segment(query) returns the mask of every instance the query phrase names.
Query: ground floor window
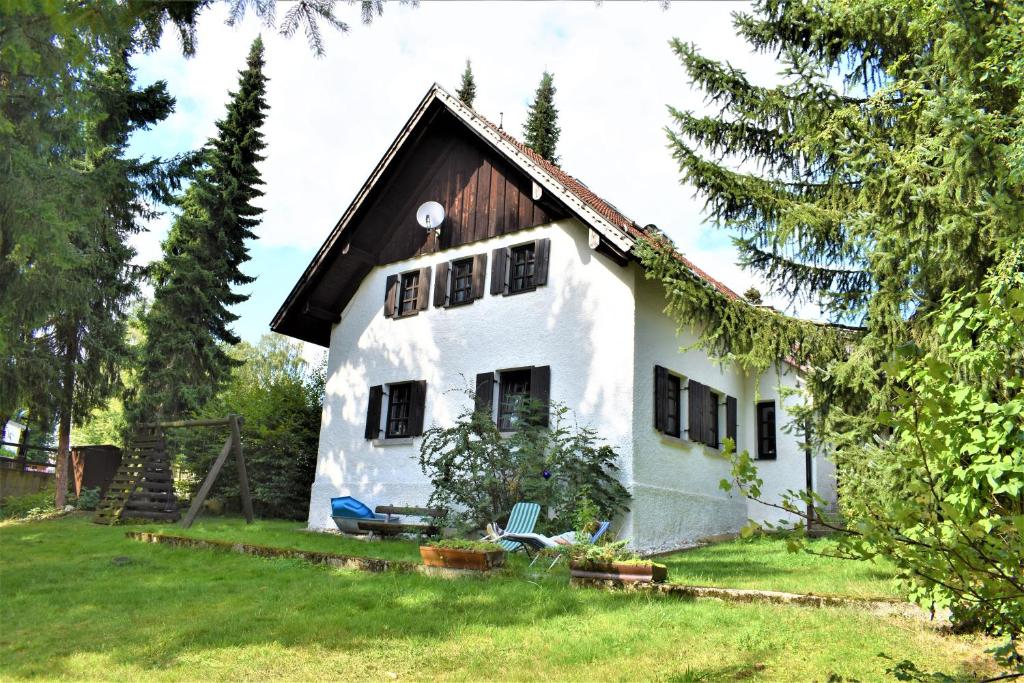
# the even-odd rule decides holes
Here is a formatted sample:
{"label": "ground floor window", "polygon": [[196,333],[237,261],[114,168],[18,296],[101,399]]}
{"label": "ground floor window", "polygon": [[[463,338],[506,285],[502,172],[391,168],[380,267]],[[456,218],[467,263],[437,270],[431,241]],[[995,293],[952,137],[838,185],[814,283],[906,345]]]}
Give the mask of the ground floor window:
{"label": "ground floor window", "polygon": [[757,443],[757,459],[776,459],[777,454],[776,447],[776,428],[775,401],[764,401],[758,403],[756,407]]}

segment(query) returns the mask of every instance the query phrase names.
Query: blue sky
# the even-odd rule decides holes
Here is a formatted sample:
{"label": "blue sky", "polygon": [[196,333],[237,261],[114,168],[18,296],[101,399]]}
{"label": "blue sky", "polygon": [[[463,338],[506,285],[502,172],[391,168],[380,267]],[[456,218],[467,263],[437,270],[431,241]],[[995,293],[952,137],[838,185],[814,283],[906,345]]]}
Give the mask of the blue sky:
{"label": "blue sky", "polygon": [[[358,24],[358,8],[340,2],[338,14],[352,25],[348,34],[328,33],[326,57],[317,60],[300,34],[287,40],[252,17],[235,27],[225,26],[225,9],[219,5],[201,15],[197,56],[185,60],[172,33],[167,34],[159,51],[135,58],[140,83],[163,79],[178,102],[172,118],[132,139],[134,152],[164,157],[198,147],[213,133],[252,40],[261,33],[266,45],[270,111],[264,132],[269,144],[261,170],[266,181],[263,222],[245,271],[258,279],[246,289],[252,298],[237,308],[236,332],[249,341],[268,331],[271,318],[323,240],[426,90],[436,81],[454,91],[466,58],[472,58],[478,85],[477,109],[494,121],[503,113],[506,130],[518,135],[542,71],[554,72],[562,136],[559,147],[563,167],[641,224],[658,223],[693,261],[737,290],[763,285],[755,275],[740,270],[728,235],[705,224],[692,188],[682,186],[662,129],[668,122],[667,105],[704,111],[700,93],[694,91],[667,43],[673,37],[696,43],[709,56],[728,60],[760,82],[775,82],[777,67],[769,58],[751,54],[731,28],[730,12],[747,8],[745,2],[677,3],[665,12],[655,3],[423,3],[416,8],[387,5],[383,16],[368,27]],[[166,214],[136,241],[139,263],[155,259],[172,218]]]}

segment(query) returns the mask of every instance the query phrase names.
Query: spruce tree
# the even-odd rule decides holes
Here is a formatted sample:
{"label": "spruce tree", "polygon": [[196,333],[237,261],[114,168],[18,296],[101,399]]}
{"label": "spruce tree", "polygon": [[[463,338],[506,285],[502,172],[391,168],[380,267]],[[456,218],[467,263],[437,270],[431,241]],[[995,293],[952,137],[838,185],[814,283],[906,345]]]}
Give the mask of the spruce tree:
{"label": "spruce tree", "polygon": [[[713,116],[671,109],[670,144],[685,181],[704,197],[711,221],[734,234],[743,264],[760,272],[776,293],[818,303],[834,323],[854,323],[858,329],[804,323],[715,294],[673,257],[664,240],[638,247],[650,276],[664,283],[669,311],[680,325],[699,330],[704,348],[758,373],[785,359],[809,369],[802,377],[811,399],[804,408],[812,445],[831,453],[839,468],[840,502],[850,519],[843,548],[851,557],[887,556],[912,588],[911,596],[923,604],[952,606],[955,616],[1011,636],[1021,636],[1019,616],[1020,564],[975,551],[988,543],[1016,551],[1021,535],[985,518],[993,508],[1021,511],[1020,382],[1024,369],[1020,348],[1012,343],[970,351],[953,371],[949,366],[965,336],[968,349],[983,332],[978,317],[1021,316],[998,297],[1019,304],[1020,292],[981,284],[1004,268],[1019,274],[1021,258],[1013,254],[1024,239],[1024,62],[1020,33],[1024,5],[1000,0],[953,4],[930,0],[868,0],[797,2],[762,0],[734,19],[737,32],[756,50],[783,62],[781,85],[760,86],[732,66],[704,57],[694,45],[672,42],[688,76],[714,106]],[[972,385],[952,393],[947,404],[929,397],[922,413],[937,415],[919,426],[1000,438],[984,449],[951,439],[925,438],[892,418],[896,408],[915,398],[904,368],[918,368],[943,386]],[[921,482],[963,481],[962,472],[985,472],[993,463],[1006,470],[988,478],[996,492],[973,500],[962,495],[947,509],[939,491],[922,489]],[[944,518],[961,527],[944,539],[924,533]],[[962,558],[935,574],[942,556]],[[797,510],[816,500],[808,494],[787,509]],[[1005,390],[986,377],[1009,378]],[[974,409],[980,428],[962,415]],[[897,447],[912,441],[918,452]],[[900,419],[922,416],[908,409]]]}
{"label": "spruce tree", "polygon": [[474,77],[471,66],[471,61],[467,58],[465,69],[462,74],[460,87],[456,90],[456,94],[459,99],[472,109],[476,94],[476,86]]}
{"label": "spruce tree", "polygon": [[218,135],[205,147],[205,165],[178,203],[180,211],[163,245],[163,259],[153,266],[154,301],[145,319],[146,338],[142,351],[138,395],[132,404],[131,419],[161,418],[188,416],[215,394],[236,363],[223,347],[240,342],[230,326],[238,317],[229,309],[249,298],[234,289],[254,281],[239,269],[249,258],[246,240],[252,239],[262,210],[252,204],[262,193],[257,187],[263,183],[257,166],[265,145],[261,129],[267,110],[262,39],[256,38],[249,53],[245,70],[241,71],[238,91],[232,94],[225,118],[217,123]]}
{"label": "spruce tree", "polygon": [[529,109],[528,118],[524,126],[524,139],[526,146],[533,150],[547,160],[557,164],[559,160],[556,150],[560,133],[560,129],[557,122],[558,112],[554,105],[554,97],[556,90],[553,84],[553,75],[545,71],[535,94],[534,100]]}

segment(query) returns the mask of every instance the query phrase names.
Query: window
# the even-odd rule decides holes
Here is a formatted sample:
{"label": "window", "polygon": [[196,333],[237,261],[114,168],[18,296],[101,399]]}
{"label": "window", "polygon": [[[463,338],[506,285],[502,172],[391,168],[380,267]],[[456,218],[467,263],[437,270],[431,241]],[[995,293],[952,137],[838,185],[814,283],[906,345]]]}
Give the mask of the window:
{"label": "window", "polygon": [[417,296],[419,288],[419,275],[418,271],[402,274],[400,283],[397,316],[406,315],[413,311],[417,310]]}
{"label": "window", "polygon": [[491,295],[508,295],[531,291],[546,284],[547,280],[550,245],[550,239],[540,239],[520,245],[495,249],[492,254]]}
{"label": "window", "polygon": [[705,406],[706,414],[705,421],[705,425],[707,432],[704,443],[713,448],[720,448],[719,435],[719,406],[720,394],[708,391]]}
{"label": "window", "polygon": [[385,439],[418,436],[422,434],[425,408],[426,381],[408,381],[384,385],[370,386],[366,422],[365,439],[378,439],[383,431]]}
{"label": "window", "polygon": [[411,384],[395,384],[389,386],[389,394],[387,420],[385,434],[386,438],[404,437],[409,435],[410,406],[411,402]]}
{"label": "window", "polygon": [[776,459],[776,434],[775,401],[764,401],[756,404],[757,444],[757,459]]}
{"label": "window", "polygon": [[535,289],[535,269],[536,263],[534,243],[513,247],[510,252],[510,266],[509,293],[512,294]]}
{"label": "window", "polygon": [[679,437],[681,432],[680,427],[681,402],[680,401],[680,377],[673,375],[667,376],[666,409],[666,416],[665,433],[672,436]]}
{"label": "window", "polygon": [[466,303],[472,300],[472,292],[473,258],[467,258],[459,260],[453,262],[451,268],[451,287],[449,301],[449,305],[454,305]]}
{"label": "window", "polygon": [[385,317],[396,318],[414,315],[427,308],[428,304],[432,267],[426,267],[396,275],[392,275],[387,277],[384,310]]}
{"label": "window", "polygon": [[515,429],[518,423],[522,419],[524,406],[530,397],[531,378],[530,370],[501,372],[499,391],[499,404],[497,424],[500,431],[511,431]]}

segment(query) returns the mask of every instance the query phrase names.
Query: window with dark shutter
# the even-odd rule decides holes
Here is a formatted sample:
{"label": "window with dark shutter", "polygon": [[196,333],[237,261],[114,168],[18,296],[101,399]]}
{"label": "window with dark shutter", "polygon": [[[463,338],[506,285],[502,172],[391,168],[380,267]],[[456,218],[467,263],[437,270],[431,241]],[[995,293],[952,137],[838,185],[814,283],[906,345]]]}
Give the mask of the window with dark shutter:
{"label": "window with dark shutter", "polygon": [[410,425],[412,394],[412,383],[406,383],[388,385],[388,407],[385,432],[385,438],[391,438],[405,437],[410,435]]}
{"label": "window with dark shutter", "polygon": [[401,275],[400,280],[396,313],[399,317],[413,313],[418,310],[417,297],[419,290],[419,271],[412,271]]}
{"label": "window with dark shutter", "polygon": [[515,294],[535,289],[536,285],[535,279],[536,259],[536,243],[533,242],[511,248],[509,256],[509,267],[508,294]]}
{"label": "window with dark shutter", "polygon": [[383,385],[370,386],[365,429],[365,439],[375,439],[379,437],[380,433],[380,424],[381,408],[383,393]]}
{"label": "window with dark shutter", "polygon": [[497,419],[497,425],[500,431],[514,431],[524,416],[524,408],[531,395],[531,369],[512,371],[504,371],[500,373],[499,400]]}
{"label": "window with dark shutter", "polygon": [[757,458],[774,460],[777,456],[776,441],[775,401],[763,401],[756,404],[757,454]]}
{"label": "window with dark shutter", "polygon": [[450,289],[448,297],[448,305],[453,306],[473,302],[472,285],[474,258],[466,258],[451,262],[451,270]]}

